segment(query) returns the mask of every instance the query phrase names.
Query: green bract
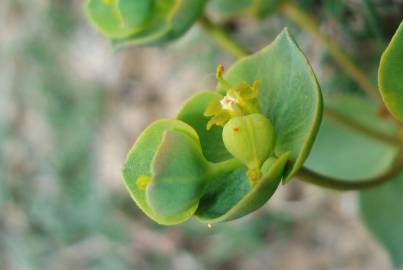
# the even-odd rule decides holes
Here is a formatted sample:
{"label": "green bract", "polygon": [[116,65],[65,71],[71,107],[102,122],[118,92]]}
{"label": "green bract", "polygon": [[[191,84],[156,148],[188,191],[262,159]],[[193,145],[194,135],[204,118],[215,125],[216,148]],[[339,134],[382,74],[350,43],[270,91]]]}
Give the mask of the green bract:
{"label": "green bract", "polygon": [[145,45],[160,44],[177,38],[187,31],[197,19],[203,10],[206,0],[87,0],[86,7],[86,11],[87,15],[97,30],[107,37],[112,39],[112,42],[115,47],[120,47],[126,45]]}
{"label": "green bract", "polygon": [[403,122],[403,22],[402,22],[393,37],[390,43],[384,52],[381,59],[378,74],[379,80],[378,82],[380,91],[386,106],[395,118]]}
{"label": "green bract", "polygon": [[[337,121],[333,118],[325,117],[320,128],[315,144],[307,161],[304,166],[324,175],[341,178],[346,180],[355,181],[372,177],[382,174],[390,168],[398,157],[400,150],[393,145],[377,140],[348,127]],[[399,134],[394,124],[384,121],[379,117],[376,102],[358,96],[350,95],[336,95],[332,97],[327,105],[335,111],[345,116],[355,120],[363,124],[367,128],[393,136]]]}
{"label": "green bract", "polygon": [[289,179],[301,166],[308,154],[318,129],[322,111],[321,95],[317,82],[307,61],[285,29],[272,44],[254,55],[244,58],[233,65],[222,78],[223,67],[219,66],[217,76],[219,83],[216,90],[199,93],[190,98],[181,108],[176,119],[157,121],[144,130],[129,153],[123,171],[123,176],[128,190],[140,208],[151,218],[161,224],[176,224],[184,221],[194,215],[202,222],[210,223],[226,221],[241,217],[252,212],[263,205],[273,194],[282,180]]}

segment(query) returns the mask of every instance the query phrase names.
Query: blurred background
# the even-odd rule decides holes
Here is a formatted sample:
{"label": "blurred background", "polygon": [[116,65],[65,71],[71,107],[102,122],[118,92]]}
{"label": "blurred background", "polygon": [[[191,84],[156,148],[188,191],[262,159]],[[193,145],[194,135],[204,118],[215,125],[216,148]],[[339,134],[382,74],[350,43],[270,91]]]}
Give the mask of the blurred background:
{"label": "blurred background", "polygon": [[[214,89],[215,85],[214,71],[218,63],[230,65],[234,60],[220,50],[197,25],[177,42],[159,48],[129,48],[114,53],[108,41],[95,32],[86,21],[80,0],[0,0],[0,124],[0,270],[69,269],[119,270],[132,269],[176,269],[180,270],[207,269],[237,270],[284,269],[294,270],[337,269],[392,269],[388,256],[376,242],[358,218],[355,193],[337,193],[294,181],[286,186],[281,186],[271,201],[258,211],[240,220],[208,227],[194,220],[178,226],[162,227],[149,220],[134,204],[125,189],[120,172],[128,150],[143,128],[155,119],[173,117],[180,104],[198,90]],[[361,0],[327,1],[304,0],[298,3],[320,23],[320,27],[345,49],[375,82],[377,66],[380,55],[403,16],[403,1],[369,1],[379,20],[374,19]],[[324,92],[353,91],[359,87],[335,65],[324,47],[310,35],[303,32],[281,13],[260,21],[247,17],[225,20],[225,27],[245,46],[254,51],[268,44],[283,27],[287,26],[311,62]]]}

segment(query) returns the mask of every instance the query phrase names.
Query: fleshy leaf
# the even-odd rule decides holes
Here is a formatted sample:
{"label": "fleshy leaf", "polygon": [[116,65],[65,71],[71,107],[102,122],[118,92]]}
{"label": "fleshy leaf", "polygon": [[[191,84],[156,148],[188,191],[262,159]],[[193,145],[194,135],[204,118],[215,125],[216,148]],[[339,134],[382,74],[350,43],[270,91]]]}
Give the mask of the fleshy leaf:
{"label": "fleshy leaf", "polygon": [[[243,81],[252,83],[256,80],[260,81],[259,94],[258,99],[263,113],[272,121],[276,135],[276,141],[274,153],[278,156],[291,151],[290,163],[285,172],[285,181],[291,178],[302,165],[308,155],[318,130],[322,114],[322,98],[320,89],[314,74],[307,60],[287,31],[285,29],[269,46],[250,56],[237,61],[228,71],[224,77],[233,85]],[[222,89],[219,84],[218,89]]]}
{"label": "fleshy leaf", "polygon": [[403,268],[403,250],[402,246],[403,240],[403,195],[403,173],[401,173],[392,180],[378,187],[368,190],[360,192],[360,205],[361,215],[370,230],[378,240],[387,250],[397,270]]}
{"label": "fleshy leaf", "polygon": [[[330,176],[354,181],[378,175],[388,169],[396,158],[398,153],[398,149],[392,145],[379,141],[358,132],[341,123],[330,117],[324,117],[319,133],[309,157],[305,164],[305,166],[319,173]],[[377,114],[376,104],[368,100],[359,97],[349,96],[333,96],[330,100],[328,106],[343,115],[361,123],[369,128],[383,132],[388,135],[396,135],[396,131],[393,124],[385,121]]]}
{"label": "fleshy leaf", "polygon": [[151,15],[152,4],[152,0],[138,0],[134,1],[130,0],[89,0],[86,4],[86,12],[92,23],[98,31],[111,38],[120,38],[128,36],[140,30],[147,21]]}
{"label": "fleshy leaf", "polygon": [[152,176],[151,181],[147,188],[147,198],[152,210],[160,216],[166,219],[176,219],[180,220],[182,216],[190,216],[196,211],[199,200],[208,182],[207,173],[209,170],[209,164],[202,154],[199,141],[189,136],[185,133],[176,131],[165,131],[160,145],[152,162]]}
{"label": "fleshy leaf", "polygon": [[145,213],[152,219],[158,223],[166,225],[175,224],[179,223],[183,220],[188,219],[192,213],[186,213],[182,216],[173,218],[165,218],[157,215],[150,207],[146,199],[146,189],[141,188],[141,185],[137,185],[136,181],[142,180],[141,176],[151,176],[151,164],[155,154],[162,141],[164,132],[170,130],[182,132],[197,140],[199,139],[195,131],[190,126],[183,122],[178,120],[171,120],[165,119],[163,120],[159,120],[153,123],[142,132],[129,152],[123,169],[123,176],[125,184],[131,196],[139,207]]}
{"label": "fleshy leaf", "polygon": [[285,166],[290,153],[285,153],[273,162],[271,166],[261,179],[258,180],[256,185],[252,188],[246,176],[246,169],[242,168],[232,172],[211,184],[207,189],[205,194],[201,199],[199,203],[199,207],[195,215],[203,222],[208,223],[213,223],[227,221],[242,217],[254,211],[264,205],[273,194],[281,181]]}
{"label": "fleshy leaf", "polygon": [[149,24],[143,29],[145,30],[123,39],[114,39],[112,42],[113,47],[116,49],[127,46],[136,45],[134,46],[143,45],[157,45],[165,43],[178,38],[186,32],[195,22],[203,11],[206,1],[207,0],[153,0],[154,8]]}
{"label": "fleshy leaf", "polygon": [[185,122],[195,129],[199,136],[204,155],[210,162],[217,162],[227,160],[233,157],[231,155],[225,148],[222,137],[222,127],[215,125],[208,130],[206,128],[210,118],[203,115],[210,101],[222,98],[222,96],[214,92],[210,91],[211,92],[202,92],[196,94],[187,100],[177,114],[177,119]]}
{"label": "fleshy leaf", "polygon": [[378,82],[379,88],[386,106],[395,118],[403,122],[403,21],[397,30],[388,46],[382,55],[378,72]]}

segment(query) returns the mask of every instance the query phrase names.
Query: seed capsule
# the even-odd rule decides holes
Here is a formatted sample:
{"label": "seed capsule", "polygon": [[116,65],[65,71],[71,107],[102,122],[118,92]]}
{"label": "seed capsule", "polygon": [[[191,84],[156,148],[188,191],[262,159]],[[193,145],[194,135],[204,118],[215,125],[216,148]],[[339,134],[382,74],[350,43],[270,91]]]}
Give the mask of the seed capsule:
{"label": "seed capsule", "polygon": [[260,168],[263,162],[269,157],[273,150],[274,146],[274,141],[275,135],[273,126],[269,119],[261,114],[255,113],[249,115],[232,118],[224,127],[223,132],[223,138],[224,144],[228,151],[236,158],[246,165],[249,169],[247,174],[249,179],[253,183],[261,177]]}

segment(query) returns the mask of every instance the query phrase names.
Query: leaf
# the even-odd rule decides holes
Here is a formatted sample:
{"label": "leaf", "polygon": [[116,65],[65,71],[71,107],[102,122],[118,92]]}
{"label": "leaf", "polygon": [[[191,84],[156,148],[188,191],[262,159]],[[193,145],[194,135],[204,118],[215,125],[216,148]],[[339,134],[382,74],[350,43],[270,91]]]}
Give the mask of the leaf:
{"label": "leaf", "polygon": [[283,30],[273,43],[255,54],[237,61],[224,76],[233,86],[243,81],[251,83],[259,79],[261,83],[259,89],[260,93],[258,99],[263,112],[273,123],[276,134],[275,148],[274,153],[278,156],[290,151],[290,166],[286,169],[285,182],[290,179],[302,165],[308,155],[318,130],[322,114],[322,98],[320,89],[314,74],[307,60],[287,31]]}
{"label": "leaf", "polygon": [[207,1],[205,0],[194,0],[190,1],[176,0],[154,0],[154,8],[150,22],[146,25],[142,31],[126,38],[120,39],[113,39],[112,42],[114,49],[118,49],[127,46],[148,45],[157,45],[165,43],[178,38],[186,32],[195,22],[201,14]]}
{"label": "leaf", "polygon": [[[363,179],[376,176],[387,170],[396,158],[398,154],[398,149],[391,145],[374,139],[356,131],[329,117],[325,117],[320,128],[319,133],[309,157],[305,164],[305,166],[319,173],[329,176],[351,180]],[[354,96],[333,96],[328,106],[334,110],[361,123],[369,128],[383,132],[390,135],[395,135],[396,131],[394,127],[393,123],[389,123],[380,118],[377,113],[376,104],[368,100]]]}
{"label": "leaf", "polygon": [[130,0],[111,1],[111,3],[107,3],[107,1],[101,0],[88,0],[85,7],[86,13],[88,17],[97,30],[108,37],[115,38],[120,38],[128,36],[140,31],[144,23],[148,20],[151,15],[152,4],[151,0],[138,0],[134,1]]}
{"label": "leaf", "polygon": [[207,223],[214,223],[232,220],[246,215],[254,211],[264,205],[268,199],[272,196],[281,181],[285,166],[290,153],[285,153],[276,160],[261,179],[257,183],[252,189],[246,177],[246,170],[243,168],[236,170],[216,181],[209,186],[205,194],[201,199],[196,214],[200,221]]}
{"label": "leaf", "polygon": [[209,164],[202,154],[199,141],[189,136],[182,132],[174,131],[165,131],[163,137],[162,141],[154,157],[151,170],[152,174],[151,182],[147,187],[147,198],[152,210],[161,217],[174,220],[179,217],[178,221],[183,221],[182,216],[190,216],[196,211],[199,200],[208,182],[207,173],[209,170]]}
{"label": "leaf", "polygon": [[130,46],[143,45],[150,44],[157,41],[161,39],[171,31],[172,27],[169,14],[170,14],[174,11],[176,3],[175,0],[168,0],[165,2],[158,1],[153,7],[151,17],[148,22],[143,28],[142,31],[130,36],[122,38],[118,38],[112,39],[112,45],[115,50],[119,49],[126,46]]}
{"label": "leaf", "polygon": [[369,229],[386,249],[389,253],[392,260],[396,268],[399,269],[403,268],[403,173],[401,173],[392,180],[376,188],[360,192],[360,196],[359,198],[361,214],[362,218],[367,225]]}
{"label": "leaf", "polygon": [[209,92],[201,92],[194,95],[186,101],[177,114],[177,119],[185,122],[194,128],[199,135],[202,148],[204,155],[209,161],[216,162],[227,160],[233,157],[225,148],[222,137],[222,127],[215,125],[209,130],[206,129],[210,117],[206,117],[202,114],[206,109],[210,101],[216,98],[222,98],[220,95],[211,91]]}
{"label": "leaf", "polygon": [[191,216],[192,212],[186,212],[182,217],[169,218],[165,218],[158,215],[151,209],[146,199],[146,190],[139,188],[136,182],[140,176],[150,176],[151,172],[151,165],[156,151],[160,145],[165,131],[173,130],[183,132],[194,138],[195,140],[199,140],[195,131],[188,125],[178,120],[171,120],[165,119],[163,120],[159,120],[153,123],[142,132],[129,152],[123,168],[123,176],[125,184],[131,196],[141,210],[145,213],[152,219],[158,223],[167,225],[180,223],[180,220],[185,220]]}
{"label": "leaf", "polygon": [[378,85],[385,104],[388,109],[396,119],[403,121],[403,21],[397,30],[388,46],[382,55],[378,72]]}

